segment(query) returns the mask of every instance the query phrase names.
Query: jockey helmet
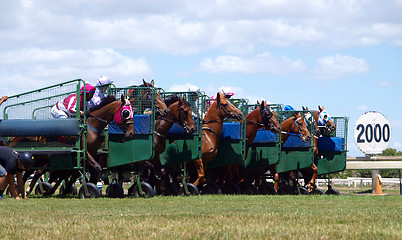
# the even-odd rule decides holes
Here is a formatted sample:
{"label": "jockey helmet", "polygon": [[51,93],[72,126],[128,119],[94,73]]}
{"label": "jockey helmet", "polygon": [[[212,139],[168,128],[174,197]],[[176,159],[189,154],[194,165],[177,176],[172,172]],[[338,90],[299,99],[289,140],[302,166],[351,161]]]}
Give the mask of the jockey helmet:
{"label": "jockey helmet", "polygon": [[95,88],[95,87],[88,83],[86,83],[86,85],[81,87],[80,92],[83,93],[84,93],[84,89],[86,93],[94,93],[96,89]]}
{"label": "jockey helmet", "polygon": [[106,76],[102,76],[98,78],[96,83],[97,87],[99,85],[104,85],[113,83],[113,81]]}
{"label": "jockey helmet", "polygon": [[34,159],[33,155],[29,152],[24,152],[20,154],[19,158],[21,162],[25,169],[31,169],[34,163]]}

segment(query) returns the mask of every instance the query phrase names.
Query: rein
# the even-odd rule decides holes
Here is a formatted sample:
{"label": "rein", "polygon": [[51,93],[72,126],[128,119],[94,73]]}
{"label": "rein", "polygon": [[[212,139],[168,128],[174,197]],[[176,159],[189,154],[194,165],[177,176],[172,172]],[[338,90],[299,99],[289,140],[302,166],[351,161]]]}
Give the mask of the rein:
{"label": "rein", "polygon": [[301,119],[301,117],[297,118],[294,122],[295,122],[295,127],[293,127],[293,128],[297,127],[298,131],[298,133],[293,133],[289,132],[281,131],[281,134],[284,134],[293,136],[297,136],[301,137],[301,135],[302,135],[299,127],[297,121]]}

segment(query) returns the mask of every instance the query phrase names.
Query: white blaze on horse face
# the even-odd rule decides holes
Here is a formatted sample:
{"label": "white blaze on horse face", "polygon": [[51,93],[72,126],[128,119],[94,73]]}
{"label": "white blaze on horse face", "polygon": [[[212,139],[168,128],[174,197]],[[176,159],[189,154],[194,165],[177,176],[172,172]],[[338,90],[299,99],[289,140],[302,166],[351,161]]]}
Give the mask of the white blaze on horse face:
{"label": "white blaze on horse face", "polygon": [[320,126],[324,126],[330,119],[331,121],[331,118],[329,114],[324,110],[325,111],[320,112],[319,115],[319,121],[318,121]]}
{"label": "white blaze on horse face", "polygon": [[304,114],[304,117],[306,124],[311,125],[312,121],[312,116],[311,112],[308,112]]}

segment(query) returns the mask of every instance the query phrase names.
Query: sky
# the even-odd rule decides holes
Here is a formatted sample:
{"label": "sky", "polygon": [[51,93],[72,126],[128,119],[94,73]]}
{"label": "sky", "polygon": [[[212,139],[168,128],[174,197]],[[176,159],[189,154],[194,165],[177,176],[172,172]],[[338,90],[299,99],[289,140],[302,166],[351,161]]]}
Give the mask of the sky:
{"label": "sky", "polygon": [[353,134],[356,122],[360,116],[368,111],[377,111],[383,114],[390,123],[392,135],[388,146],[402,152],[402,0],[360,0],[308,0],[304,1],[256,0],[250,1],[228,0],[166,0],[144,1],[102,0],[86,1],[0,0],[0,96],[16,94],[79,78],[94,84],[99,76],[109,76],[119,88],[141,83],[142,79],[155,81],[155,85],[169,91],[176,91],[200,89],[211,96],[222,89],[231,89],[237,98],[247,98],[251,104],[261,100],[290,105],[297,109],[307,106],[311,109],[318,109],[318,105],[323,106],[331,116],[345,116],[349,118],[348,144],[349,156],[364,156],[356,146]]}

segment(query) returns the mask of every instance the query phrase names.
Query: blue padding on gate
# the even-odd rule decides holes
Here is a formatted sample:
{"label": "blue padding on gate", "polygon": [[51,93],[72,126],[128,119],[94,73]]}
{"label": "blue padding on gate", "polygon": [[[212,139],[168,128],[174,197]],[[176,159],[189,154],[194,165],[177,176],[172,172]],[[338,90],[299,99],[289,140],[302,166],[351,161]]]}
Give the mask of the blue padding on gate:
{"label": "blue padding on gate", "polygon": [[300,139],[300,137],[294,135],[290,135],[285,143],[282,147],[285,148],[305,148],[310,147],[310,141],[309,141],[305,143]]}
{"label": "blue padding on gate", "polygon": [[343,150],[343,139],[339,137],[320,137],[317,143],[319,151],[324,152],[342,152]]}
{"label": "blue padding on gate", "polygon": [[253,143],[272,143],[276,142],[277,138],[277,136],[276,134],[264,129],[258,129],[256,136]]}
{"label": "blue padding on gate", "polygon": [[222,140],[240,140],[241,138],[241,128],[240,123],[224,123],[222,132],[221,137]]}
{"label": "blue padding on gate", "polygon": [[169,131],[168,136],[174,136],[181,135],[185,135],[186,133],[183,127],[178,124],[174,123]]}
{"label": "blue padding on gate", "polygon": [[[142,135],[151,133],[150,132],[150,115],[146,114],[144,115],[134,115],[133,119],[134,121],[135,134]],[[109,124],[108,129],[108,133],[111,134],[124,134],[121,130],[117,125]]]}
{"label": "blue padding on gate", "polygon": [[[183,127],[178,124],[174,123],[168,133],[168,137],[175,137],[184,135],[188,136],[190,135],[186,133],[184,127]],[[197,117],[193,117],[195,123],[199,122]]]}
{"label": "blue padding on gate", "polygon": [[76,136],[80,135],[80,125],[79,120],[75,119],[43,119],[39,120],[27,119],[12,119],[8,120],[2,120],[0,123],[0,136],[6,137],[23,136]]}

